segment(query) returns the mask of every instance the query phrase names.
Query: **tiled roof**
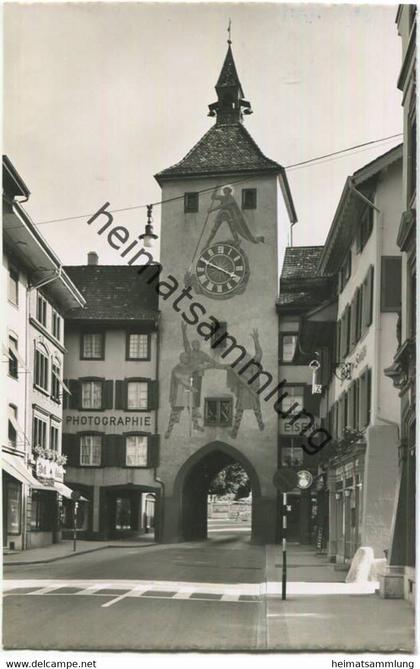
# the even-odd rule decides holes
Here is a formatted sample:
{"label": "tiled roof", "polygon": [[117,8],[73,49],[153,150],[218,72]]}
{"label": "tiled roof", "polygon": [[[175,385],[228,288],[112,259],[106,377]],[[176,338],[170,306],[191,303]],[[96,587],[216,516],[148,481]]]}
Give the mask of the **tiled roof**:
{"label": "tiled roof", "polygon": [[323,250],[323,246],[302,246],[298,247],[288,247],[286,248],[281,277],[281,279],[294,279],[313,278],[319,276],[318,267],[320,258]]}
{"label": "tiled roof", "polygon": [[240,83],[235,64],[233,57],[232,51],[230,45],[229,45],[228,49],[223,66],[216,85],[216,89],[224,87],[231,87],[238,86],[243,97],[242,87]]}
{"label": "tiled roof", "polygon": [[65,267],[65,270],[82,294],[86,301],[86,307],[72,310],[66,313],[66,318],[72,321],[79,320],[152,320],[156,318],[158,307],[158,295],[154,287],[146,283],[144,275],[138,273],[139,266],[82,265]]}
{"label": "tiled roof", "polygon": [[217,124],[212,127],[208,131],[180,162],[160,172],[156,175],[157,182],[165,178],[205,174],[265,171],[278,172],[282,169],[279,164],[265,156],[242,124],[238,122],[233,124]]}

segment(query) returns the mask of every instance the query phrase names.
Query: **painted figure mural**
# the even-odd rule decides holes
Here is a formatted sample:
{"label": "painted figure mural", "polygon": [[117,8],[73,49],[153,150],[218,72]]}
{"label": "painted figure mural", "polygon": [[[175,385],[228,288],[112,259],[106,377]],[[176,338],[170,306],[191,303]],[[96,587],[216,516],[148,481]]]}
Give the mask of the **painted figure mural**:
{"label": "painted figure mural", "polygon": [[217,211],[216,219],[206,245],[210,245],[222,224],[226,223],[229,227],[232,236],[232,240],[236,243],[240,243],[240,237],[253,243],[264,243],[264,236],[255,237],[251,232],[243,215],[233,195],[233,188],[227,184],[222,190],[222,194],[217,194],[217,188],[212,195],[212,202],[219,201],[218,205],[213,204],[207,212],[210,213]]}
{"label": "painted figure mural", "polygon": [[182,340],[184,351],[180,353],[179,361],[172,371],[171,376],[169,399],[171,410],[165,438],[169,439],[175,424],[179,424],[184,408],[189,417],[188,430],[190,437],[193,430],[203,432],[202,419],[202,385],[205,372],[211,369],[226,370],[224,387],[220,389],[220,393],[225,393],[229,389],[235,398],[235,405],[232,429],[229,436],[236,439],[245,410],[252,410],[256,417],[259,429],[263,431],[264,427],[258,391],[260,383],[258,376],[254,379],[256,375],[256,368],[250,362],[260,363],[262,359],[262,351],[259,341],[258,332],[255,328],[251,334],[256,351],[252,357],[248,352],[242,360],[238,369],[234,369],[228,364],[220,363],[202,350],[200,340],[189,341],[187,334],[187,325],[182,323]]}

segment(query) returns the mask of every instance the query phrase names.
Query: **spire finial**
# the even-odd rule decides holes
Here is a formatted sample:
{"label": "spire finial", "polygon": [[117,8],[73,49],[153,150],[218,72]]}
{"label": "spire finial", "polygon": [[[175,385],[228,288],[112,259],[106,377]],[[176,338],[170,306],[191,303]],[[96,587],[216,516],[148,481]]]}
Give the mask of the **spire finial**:
{"label": "spire finial", "polygon": [[231,37],[231,20],[229,17],[229,21],[227,30],[228,34],[228,38],[227,42],[230,46],[232,44]]}

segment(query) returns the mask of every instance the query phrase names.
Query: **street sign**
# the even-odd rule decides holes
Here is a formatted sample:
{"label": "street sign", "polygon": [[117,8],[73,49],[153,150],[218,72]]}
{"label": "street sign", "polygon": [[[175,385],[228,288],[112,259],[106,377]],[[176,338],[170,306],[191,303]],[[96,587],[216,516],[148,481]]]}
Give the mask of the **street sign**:
{"label": "street sign", "polygon": [[304,490],[307,489],[312,485],[313,481],[313,477],[311,473],[309,471],[305,470],[301,470],[297,472],[297,485],[300,489]]}
{"label": "street sign", "polygon": [[290,468],[283,468],[278,470],[274,475],[273,479],[273,483],[279,490],[283,492],[287,492],[292,490],[297,487],[298,479],[297,474],[295,470]]}

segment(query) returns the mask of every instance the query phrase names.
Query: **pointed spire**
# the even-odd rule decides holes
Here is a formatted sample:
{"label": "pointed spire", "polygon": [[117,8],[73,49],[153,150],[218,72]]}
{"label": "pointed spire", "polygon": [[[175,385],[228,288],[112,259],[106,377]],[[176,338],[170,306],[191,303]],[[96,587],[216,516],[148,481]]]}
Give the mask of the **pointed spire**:
{"label": "pointed spire", "polygon": [[244,93],[238,75],[235,64],[231,47],[231,22],[229,18],[228,33],[228,48],[224,62],[218,79],[215,87],[218,97],[218,101],[209,105],[209,116],[217,116],[216,124],[223,124],[242,123],[243,117],[243,113],[248,114],[252,113],[251,107],[250,103],[244,100]]}

